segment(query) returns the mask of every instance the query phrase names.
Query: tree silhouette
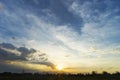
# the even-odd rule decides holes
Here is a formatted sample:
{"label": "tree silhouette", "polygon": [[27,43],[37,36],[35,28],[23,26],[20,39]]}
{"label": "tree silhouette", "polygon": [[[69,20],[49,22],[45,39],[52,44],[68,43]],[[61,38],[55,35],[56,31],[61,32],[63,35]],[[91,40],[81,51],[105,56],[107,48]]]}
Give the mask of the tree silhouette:
{"label": "tree silhouette", "polygon": [[105,71],[104,71],[100,74],[98,74],[98,73],[94,71],[90,74],[67,74],[63,73],[65,74],[61,74],[53,73],[55,74],[46,73],[42,74],[44,73],[33,73],[35,74],[31,73],[14,73],[8,72],[0,73],[0,80],[120,80],[120,73],[118,72],[111,74]]}

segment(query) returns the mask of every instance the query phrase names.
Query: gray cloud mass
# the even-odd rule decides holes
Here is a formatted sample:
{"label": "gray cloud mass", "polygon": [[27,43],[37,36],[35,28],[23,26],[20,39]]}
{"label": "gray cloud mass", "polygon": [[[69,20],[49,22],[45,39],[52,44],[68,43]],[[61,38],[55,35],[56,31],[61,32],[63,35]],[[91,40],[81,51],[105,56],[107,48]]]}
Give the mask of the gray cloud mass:
{"label": "gray cloud mass", "polygon": [[[13,45],[9,43],[1,43],[0,46],[0,61],[1,61],[0,65],[5,66],[4,68],[6,68],[6,70],[9,65],[6,63],[4,62],[7,61],[23,61],[34,64],[38,64],[45,65],[52,68],[53,70],[54,68],[54,64],[48,60],[46,53],[43,53],[34,49],[33,48],[29,49],[25,47],[16,47]],[[1,66],[0,69],[2,69]]]}

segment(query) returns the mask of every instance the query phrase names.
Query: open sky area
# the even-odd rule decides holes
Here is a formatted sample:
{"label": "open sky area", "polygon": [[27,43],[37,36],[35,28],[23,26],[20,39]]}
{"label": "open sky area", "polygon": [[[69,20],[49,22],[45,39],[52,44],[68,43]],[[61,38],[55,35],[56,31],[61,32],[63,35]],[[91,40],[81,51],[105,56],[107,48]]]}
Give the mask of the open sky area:
{"label": "open sky area", "polygon": [[120,0],[0,0],[0,72],[20,72],[23,70],[30,72],[58,72],[81,73],[95,71],[100,72],[104,71],[113,72],[120,71]]}

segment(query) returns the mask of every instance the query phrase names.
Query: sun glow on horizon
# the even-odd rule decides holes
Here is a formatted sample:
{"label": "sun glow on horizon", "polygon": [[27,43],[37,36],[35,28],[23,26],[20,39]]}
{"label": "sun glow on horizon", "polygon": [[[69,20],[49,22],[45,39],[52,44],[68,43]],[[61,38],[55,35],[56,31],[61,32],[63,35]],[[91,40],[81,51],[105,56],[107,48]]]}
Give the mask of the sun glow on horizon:
{"label": "sun glow on horizon", "polygon": [[61,70],[63,70],[63,66],[59,65],[58,66],[57,64],[56,69],[60,71]]}

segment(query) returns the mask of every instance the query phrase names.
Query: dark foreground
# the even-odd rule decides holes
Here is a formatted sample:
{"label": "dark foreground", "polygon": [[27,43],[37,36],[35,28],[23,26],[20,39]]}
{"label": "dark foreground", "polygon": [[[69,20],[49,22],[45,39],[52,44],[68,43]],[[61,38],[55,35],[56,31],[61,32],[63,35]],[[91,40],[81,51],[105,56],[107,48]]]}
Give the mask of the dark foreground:
{"label": "dark foreground", "polygon": [[6,72],[4,73],[0,73],[0,80],[120,80],[120,73],[108,74],[110,73],[105,72],[102,74],[98,74],[94,73],[90,74],[43,74],[33,73],[35,74],[29,73],[10,73]]}

